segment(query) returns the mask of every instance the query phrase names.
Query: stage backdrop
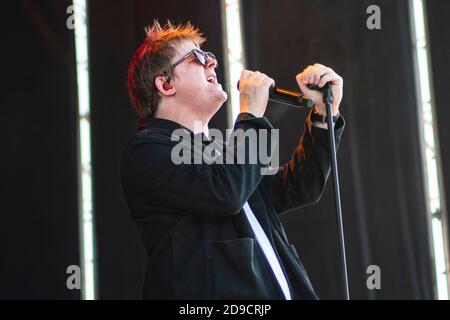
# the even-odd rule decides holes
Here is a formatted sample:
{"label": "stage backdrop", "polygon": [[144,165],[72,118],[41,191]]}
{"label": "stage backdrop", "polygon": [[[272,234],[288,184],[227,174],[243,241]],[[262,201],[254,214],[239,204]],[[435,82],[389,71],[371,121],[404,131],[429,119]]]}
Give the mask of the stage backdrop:
{"label": "stage backdrop", "polygon": [[[294,76],[309,64],[320,63],[331,67],[344,78],[344,99],[341,105],[341,111],[347,122],[338,154],[341,184],[342,206],[346,240],[351,299],[428,299],[433,297],[433,289],[421,168],[410,34],[407,1],[331,1],[327,0],[279,1],[251,1],[242,1],[248,66],[252,69],[264,71],[275,79],[280,87],[297,89]],[[342,298],[338,244],[331,178],[321,201],[317,205],[285,214],[283,220],[289,238],[297,247],[319,296],[324,299]],[[272,104],[267,114],[275,126],[281,128],[281,159],[288,159],[303,130],[304,112]],[[381,270],[381,290],[368,290],[366,286],[366,270],[369,265],[378,265]],[[367,6],[377,4],[381,10],[381,30],[366,29]]]}
{"label": "stage backdrop", "polygon": [[1,56],[2,68],[0,104],[0,130],[3,143],[1,159],[0,246],[0,299],[79,299],[81,293],[77,290],[71,291],[66,288],[66,268],[70,265],[79,265],[78,244],[78,212],[76,120],[76,92],[74,46],[73,32],[66,28],[66,9],[72,1],[29,0],[25,1],[7,1],[2,4],[1,34],[2,44]]}
{"label": "stage backdrop", "polygon": [[[248,66],[271,75],[280,87],[296,89],[294,75],[308,65],[318,62],[331,66],[344,77],[344,100],[340,109],[347,122],[338,156],[350,280],[351,298],[370,299],[433,298],[433,279],[427,232],[419,146],[407,1],[296,0],[267,1],[243,0],[245,38]],[[0,240],[2,252],[0,298],[39,298],[80,299],[79,292],[66,289],[66,266],[79,263],[78,232],[76,97],[74,46],[73,31],[66,28],[67,8],[72,1],[23,0],[5,3],[2,33],[5,46],[2,51],[4,75],[2,82],[0,130],[7,139],[3,154]],[[119,165],[123,148],[135,129],[135,117],[126,92],[126,72],[130,57],[144,38],[144,27],[157,17],[162,23],[169,17],[175,22],[190,21],[201,28],[209,38],[205,48],[216,53],[221,64],[218,75],[223,82],[223,53],[219,1],[157,2],[140,0],[128,1],[89,0],[89,36],[91,71],[91,106],[95,217],[97,237],[99,298],[127,299],[140,297],[146,256],[134,225],[130,222],[120,186]],[[282,218],[290,239],[297,247],[321,299],[341,298],[338,249],[332,188],[329,182],[321,202],[314,206],[285,214]],[[431,38],[437,113],[447,199],[450,200],[450,170],[444,164],[450,163],[447,101],[450,97],[447,87],[449,44],[443,40],[449,37],[444,13],[450,11],[448,0],[432,0],[429,4]],[[304,128],[304,112],[271,104],[266,115],[275,126],[281,129],[281,158],[288,159]],[[366,28],[366,8],[373,3],[382,9],[382,30],[371,31]],[[381,290],[368,290],[366,269],[370,264],[381,267]],[[225,105],[210,126],[223,129],[226,125]]]}

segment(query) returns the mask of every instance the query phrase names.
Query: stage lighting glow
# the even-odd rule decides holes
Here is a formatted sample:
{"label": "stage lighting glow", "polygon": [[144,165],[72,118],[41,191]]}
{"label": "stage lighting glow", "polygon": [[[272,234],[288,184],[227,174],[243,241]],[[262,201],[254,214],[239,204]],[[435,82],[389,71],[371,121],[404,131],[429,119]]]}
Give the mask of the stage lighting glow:
{"label": "stage lighting glow", "polygon": [[427,206],[430,224],[429,229],[431,238],[430,241],[432,249],[435,271],[436,293],[438,299],[447,300],[449,296],[448,271],[449,264],[448,259],[448,238],[445,202],[441,196],[443,188],[438,135],[434,119],[435,119],[434,103],[432,86],[431,63],[429,52],[430,45],[428,39],[425,9],[423,0],[410,0],[409,4],[410,12],[415,68],[415,76],[417,92],[419,128],[421,132],[422,158],[424,166],[424,178],[427,195]]}
{"label": "stage lighting glow", "polygon": [[79,190],[80,203],[79,224],[81,264],[82,276],[82,298],[86,300],[91,300],[95,299],[95,281],[94,248],[92,200],[92,182],[91,159],[91,137],[90,114],[89,83],[88,37],[87,28],[87,23],[86,0],[74,0],[74,23],[76,58],[78,97],[79,163],[79,179],[80,183]]}
{"label": "stage lighting glow", "polygon": [[236,86],[239,79],[241,71],[244,69],[245,63],[245,56],[243,48],[242,39],[240,4],[240,0],[222,0],[222,31],[224,35],[223,47],[225,48],[224,62],[229,97],[228,122],[229,126],[233,126],[236,118],[240,111],[239,102],[239,92]]}

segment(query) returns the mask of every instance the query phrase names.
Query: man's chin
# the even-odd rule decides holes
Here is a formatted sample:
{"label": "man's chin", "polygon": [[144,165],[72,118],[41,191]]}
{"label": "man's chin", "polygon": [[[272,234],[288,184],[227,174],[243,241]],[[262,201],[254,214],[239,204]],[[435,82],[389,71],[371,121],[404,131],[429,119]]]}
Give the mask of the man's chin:
{"label": "man's chin", "polygon": [[223,91],[222,92],[222,93],[217,95],[214,105],[214,106],[213,110],[212,110],[214,114],[221,108],[226,101],[228,97],[227,93]]}
{"label": "man's chin", "polygon": [[223,98],[222,99],[222,103],[226,102],[228,97],[227,93],[226,92],[222,90],[222,92],[221,93]]}
{"label": "man's chin", "polygon": [[214,93],[209,92],[209,95],[203,105],[208,107],[206,108],[210,111],[206,111],[212,114],[211,115],[215,114],[222,106],[227,100],[228,96],[226,92],[222,90],[217,90],[219,91],[213,92]]}
{"label": "man's chin", "polygon": [[226,103],[228,96],[226,92],[222,90],[220,90],[214,94],[214,100],[217,100],[215,101],[220,103],[221,106],[225,101]]}

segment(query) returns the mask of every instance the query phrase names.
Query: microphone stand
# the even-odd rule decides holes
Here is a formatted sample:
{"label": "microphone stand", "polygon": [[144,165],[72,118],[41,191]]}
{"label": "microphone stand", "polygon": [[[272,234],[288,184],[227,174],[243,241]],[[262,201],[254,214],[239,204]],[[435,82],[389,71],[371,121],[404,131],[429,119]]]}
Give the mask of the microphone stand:
{"label": "microphone stand", "polygon": [[321,89],[315,86],[309,88],[312,89],[322,91],[323,95],[323,101],[326,106],[326,116],[328,128],[330,153],[332,168],[332,173],[336,214],[338,228],[339,248],[341,259],[341,269],[342,283],[345,294],[345,300],[349,300],[349,291],[347,267],[345,245],[343,224],[341,204],[338,172],[336,152],[336,147],[334,135],[334,125],[332,117],[332,107],[331,105],[333,101],[332,92],[329,83],[327,83]]}

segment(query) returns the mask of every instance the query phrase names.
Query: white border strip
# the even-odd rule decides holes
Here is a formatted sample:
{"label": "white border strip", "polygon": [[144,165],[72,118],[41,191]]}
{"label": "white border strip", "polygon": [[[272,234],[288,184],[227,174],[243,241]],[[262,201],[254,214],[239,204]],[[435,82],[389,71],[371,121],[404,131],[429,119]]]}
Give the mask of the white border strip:
{"label": "white border strip", "polygon": [[232,127],[240,111],[239,92],[236,86],[240,76],[241,72],[244,68],[245,64],[245,56],[243,46],[241,25],[240,4],[240,0],[221,0],[222,10],[222,21],[224,37],[225,63],[224,62],[229,99],[228,120],[228,125]]}
{"label": "white border strip", "polygon": [[82,299],[88,300],[92,300],[96,299],[95,290],[94,244],[93,227],[92,186],[91,155],[91,128],[90,124],[89,73],[88,46],[88,32],[87,23],[86,0],[73,0],[74,8],[76,63],[78,95],[79,156],[80,194],[80,242],[81,246],[80,251],[81,259],[82,281]]}
{"label": "white border strip", "polygon": [[426,22],[426,16],[424,8],[425,4],[423,0],[410,0],[409,7],[411,23],[413,48],[415,68],[415,77],[417,92],[419,129],[421,135],[422,159],[424,170],[424,177],[428,210],[430,239],[433,256],[433,261],[435,272],[436,297],[441,300],[448,300],[449,295],[448,268],[448,251],[446,223],[446,208],[444,199],[441,197],[443,190],[440,155],[439,149],[438,136],[435,119],[435,113],[432,84],[431,61],[429,50],[428,32]]}

